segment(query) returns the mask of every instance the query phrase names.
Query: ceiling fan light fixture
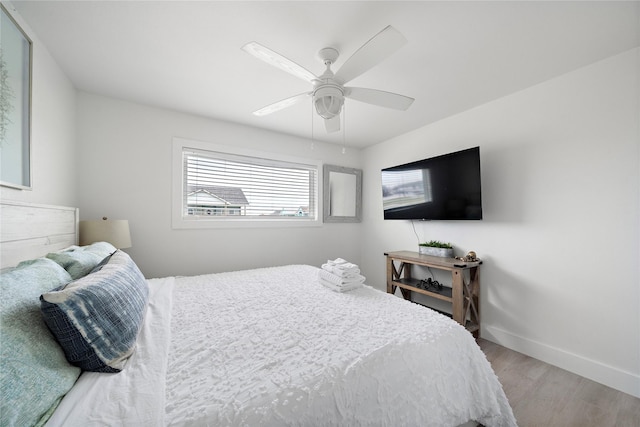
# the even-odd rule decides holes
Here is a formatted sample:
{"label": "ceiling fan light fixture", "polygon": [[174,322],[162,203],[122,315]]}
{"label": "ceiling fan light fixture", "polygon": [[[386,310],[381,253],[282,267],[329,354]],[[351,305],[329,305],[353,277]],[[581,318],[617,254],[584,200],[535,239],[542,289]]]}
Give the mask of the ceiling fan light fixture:
{"label": "ceiling fan light fixture", "polygon": [[344,101],[344,96],[342,90],[336,86],[325,86],[317,89],[314,93],[314,105],[317,113],[324,119],[330,119],[340,114]]}

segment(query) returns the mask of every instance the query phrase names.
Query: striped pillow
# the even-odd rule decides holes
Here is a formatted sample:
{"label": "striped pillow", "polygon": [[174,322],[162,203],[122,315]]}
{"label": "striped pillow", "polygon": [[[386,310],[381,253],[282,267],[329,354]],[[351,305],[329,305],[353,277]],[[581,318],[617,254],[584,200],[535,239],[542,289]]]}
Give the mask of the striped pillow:
{"label": "striped pillow", "polygon": [[45,322],[63,349],[68,361],[86,371],[114,373],[122,371],[128,358],[134,351],[137,337],[143,322],[148,300],[148,285],[144,277],[132,259],[124,252],[118,250],[113,254],[105,265],[99,270],[56,290],[40,295],[41,309]]}

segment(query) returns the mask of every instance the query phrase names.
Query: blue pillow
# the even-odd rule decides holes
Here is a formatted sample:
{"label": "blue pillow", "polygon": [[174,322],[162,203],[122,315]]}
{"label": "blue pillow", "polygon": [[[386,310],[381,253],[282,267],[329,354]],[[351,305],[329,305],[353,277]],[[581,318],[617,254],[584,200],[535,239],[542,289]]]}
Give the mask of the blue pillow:
{"label": "blue pillow", "polygon": [[72,387],[80,374],[80,369],[69,364],[62,350],[42,320],[38,299],[41,294],[72,281],[71,277],[61,266],[45,257],[21,263],[15,268],[0,273],[0,397],[0,426],[29,426],[44,423],[56,407],[61,399]]}
{"label": "blue pillow", "polygon": [[86,371],[113,373],[121,371],[135,348],[136,340],[142,325],[148,301],[148,285],[145,278],[131,258],[124,252],[117,250],[102,268],[59,289],[41,295],[41,310],[47,325],[64,351],[68,361]]}
{"label": "blue pillow", "polygon": [[65,250],[58,252],[53,252],[46,255],[47,258],[51,259],[62,266],[71,276],[75,280],[83,277],[88,274],[102,261],[108,256],[115,252],[116,248],[108,242],[97,242],[90,245],[84,246],[73,246]]}

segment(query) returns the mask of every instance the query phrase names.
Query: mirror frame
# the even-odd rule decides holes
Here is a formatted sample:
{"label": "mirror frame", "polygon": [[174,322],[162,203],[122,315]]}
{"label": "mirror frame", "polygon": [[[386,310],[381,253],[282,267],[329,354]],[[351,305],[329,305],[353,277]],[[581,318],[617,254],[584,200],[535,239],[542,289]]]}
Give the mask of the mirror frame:
{"label": "mirror frame", "polygon": [[[326,164],[325,164],[323,166],[323,221],[326,223],[351,222],[361,222],[362,216],[362,170],[358,169]],[[355,175],[356,179],[355,205],[356,211],[355,216],[335,216],[330,214],[330,176],[331,172]]]}

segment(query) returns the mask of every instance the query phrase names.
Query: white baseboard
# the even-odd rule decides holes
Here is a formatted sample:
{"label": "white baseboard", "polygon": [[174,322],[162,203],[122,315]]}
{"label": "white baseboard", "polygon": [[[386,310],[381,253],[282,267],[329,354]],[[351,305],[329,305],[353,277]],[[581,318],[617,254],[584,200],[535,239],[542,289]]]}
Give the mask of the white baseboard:
{"label": "white baseboard", "polygon": [[481,336],[486,339],[513,350],[550,364],[633,396],[640,398],[640,375],[613,367],[551,346],[522,337],[492,326],[483,325]]}

